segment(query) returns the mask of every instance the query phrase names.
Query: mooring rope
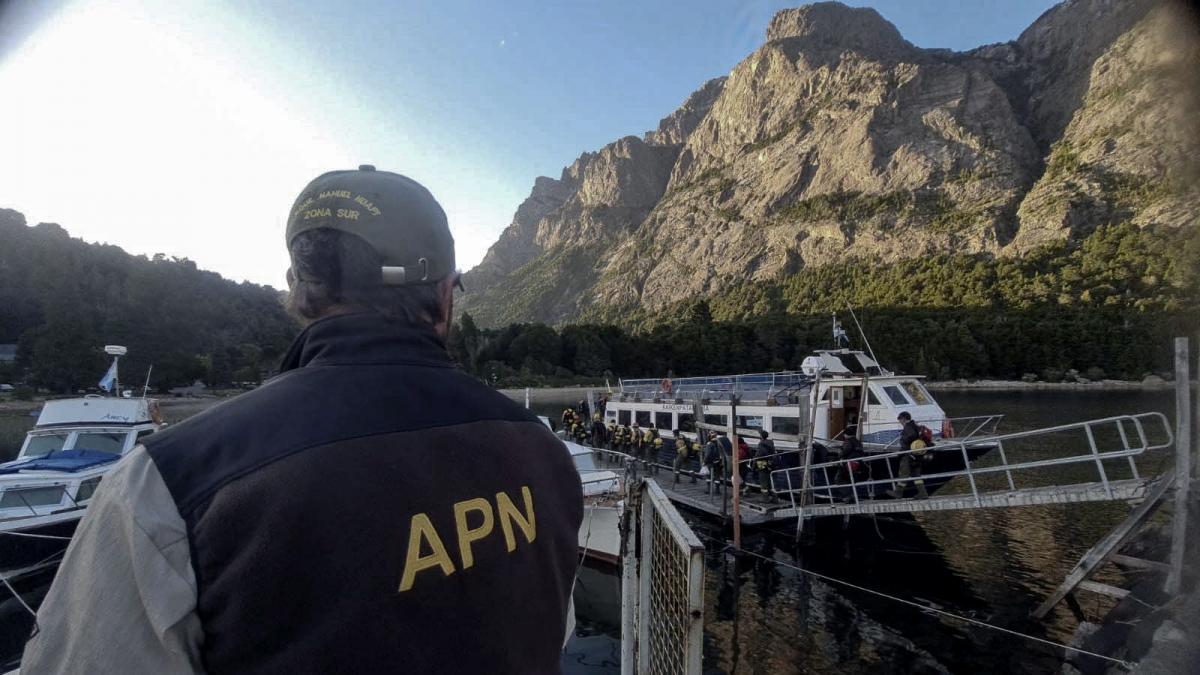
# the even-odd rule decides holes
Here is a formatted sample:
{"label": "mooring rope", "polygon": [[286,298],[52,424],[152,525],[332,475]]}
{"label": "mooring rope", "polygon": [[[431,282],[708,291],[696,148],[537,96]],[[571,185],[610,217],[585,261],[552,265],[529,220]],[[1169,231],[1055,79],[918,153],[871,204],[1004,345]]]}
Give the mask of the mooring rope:
{"label": "mooring rope", "polygon": [[582,552],[574,574],[571,589],[571,597],[573,595],[580,572],[586,558],[591,532],[592,520],[598,505],[593,504],[591,509],[589,509],[587,524],[587,531],[582,547],[581,545]]}
{"label": "mooring rope", "polygon": [[0,582],[2,582],[17,601],[23,607],[33,616],[36,624],[37,614],[25,601],[22,597],[13,587],[10,583],[7,577],[0,576]]}
{"label": "mooring rope", "polygon": [[[897,602],[916,608],[922,611],[936,614],[960,621],[1043,644],[1111,662],[1131,671],[1137,665],[1124,660],[1056,642],[960,615],[932,607],[833,577],[816,572],[745,549],[739,549],[739,553],[749,555],[826,581]],[[705,535],[698,535],[703,539],[722,545],[724,551],[733,549],[732,545]]]}
{"label": "mooring rope", "polygon": [[0,531],[0,534],[12,536],[32,538],[53,540],[70,541],[72,537],[65,536],[30,533],[10,531]]}

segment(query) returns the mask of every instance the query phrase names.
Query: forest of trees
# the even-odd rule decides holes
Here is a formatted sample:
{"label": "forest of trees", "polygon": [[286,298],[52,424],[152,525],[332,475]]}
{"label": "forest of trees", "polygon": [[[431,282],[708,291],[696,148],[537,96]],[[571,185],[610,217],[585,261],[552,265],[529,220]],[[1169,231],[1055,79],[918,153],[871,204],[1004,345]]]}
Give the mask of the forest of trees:
{"label": "forest of trees", "polygon": [[1101,227],[1077,245],[1055,244],[1018,258],[963,255],[926,256],[894,264],[849,263],[806,270],[780,282],[744,284],[703,300],[689,300],[661,310],[598,308],[580,323],[555,329],[539,324],[515,324],[499,330],[480,330],[469,315],[462,316],[450,343],[456,359],[479,377],[520,385],[605,377],[655,377],[794,369],[813,349],[832,347],[831,313],[837,312],[858,347],[863,345],[846,309],[852,306],[884,367],[939,379],[991,377],[1059,381],[1073,369],[1090,378],[1139,379],[1149,374],[1171,371],[1171,337],[1194,334],[1200,323],[1200,241],[1196,230],[1158,232],[1121,224]]}
{"label": "forest of trees", "polygon": [[[655,311],[602,309],[572,325],[513,324],[500,329],[482,329],[465,313],[453,325],[448,345],[453,357],[468,371],[495,385],[514,386],[602,382],[604,378],[680,376],[793,369],[814,349],[832,347],[831,314],[836,312],[857,347],[863,344],[846,307],[852,306],[884,367],[939,379],[986,377],[1059,381],[1073,369],[1085,377],[1134,379],[1171,370],[1171,336],[1192,334],[1200,324],[1200,245],[1194,232],[1149,233],[1126,224],[1101,227],[1077,246],[1055,245],[1018,258],[957,255],[924,257],[889,265],[855,263],[811,269],[774,283],[746,284],[702,300],[689,300]],[[273,371],[299,327],[284,313],[279,290],[225,280],[185,259],[128,255],[119,248],[74,240],[58,225],[27,227],[20,213],[0,209],[0,344],[18,344],[18,362],[0,365],[0,382],[22,383],[57,394],[95,387],[107,365],[103,344],[123,344],[131,350],[121,365],[125,386],[139,386],[153,363],[152,386],[161,391],[199,379],[212,387],[259,380]]]}
{"label": "forest of trees", "polygon": [[298,329],[283,309],[277,289],[225,280],[215,273],[199,270],[193,261],[177,258],[133,256],[114,246],[91,244],[72,238],[60,226],[47,223],[28,228],[19,212],[0,209],[0,344],[18,344],[16,364],[0,364],[0,382],[21,382],[59,394],[95,387],[111,361],[103,352],[103,344],[122,344],[130,351],[120,362],[123,386],[140,388],[152,363],[151,385],[160,391],[197,380],[213,385],[260,381],[261,373],[272,371]]}

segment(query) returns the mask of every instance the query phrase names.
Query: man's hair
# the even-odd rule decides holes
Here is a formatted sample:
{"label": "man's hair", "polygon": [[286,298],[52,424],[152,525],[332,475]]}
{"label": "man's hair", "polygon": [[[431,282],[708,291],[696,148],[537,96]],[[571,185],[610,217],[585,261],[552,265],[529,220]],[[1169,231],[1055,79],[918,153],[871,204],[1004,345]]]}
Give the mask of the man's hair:
{"label": "man's hair", "polygon": [[402,286],[386,286],[381,283],[381,257],[360,237],[332,229],[318,229],[299,233],[289,246],[292,278],[286,304],[288,312],[306,324],[324,317],[336,306],[376,312],[388,318],[405,320],[419,324],[436,324],[444,319],[437,283]]}
{"label": "man's hair", "polygon": [[911,420],[912,419],[911,414],[906,411],[902,411],[898,416],[899,419]]}

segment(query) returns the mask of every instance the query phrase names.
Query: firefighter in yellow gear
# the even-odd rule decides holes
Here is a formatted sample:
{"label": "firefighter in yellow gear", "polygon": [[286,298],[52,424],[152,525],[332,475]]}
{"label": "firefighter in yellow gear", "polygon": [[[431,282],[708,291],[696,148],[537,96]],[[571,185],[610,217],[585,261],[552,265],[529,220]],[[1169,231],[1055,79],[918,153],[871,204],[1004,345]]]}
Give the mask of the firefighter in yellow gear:
{"label": "firefighter in yellow gear", "polygon": [[662,438],[656,437],[647,444],[650,454],[649,461],[653,473],[657,473],[657,469],[660,459],[662,450],[664,449],[664,442]]}
{"label": "firefighter in yellow gear", "polygon": [[[682,434],[677,428],[674,432],[676,453],[673,462],[674,483],[678,483],[681,468],[685,467],[697,453],[692,442]],[[696,474],[691,471],[691,479],[692,483],[696,483]]]}

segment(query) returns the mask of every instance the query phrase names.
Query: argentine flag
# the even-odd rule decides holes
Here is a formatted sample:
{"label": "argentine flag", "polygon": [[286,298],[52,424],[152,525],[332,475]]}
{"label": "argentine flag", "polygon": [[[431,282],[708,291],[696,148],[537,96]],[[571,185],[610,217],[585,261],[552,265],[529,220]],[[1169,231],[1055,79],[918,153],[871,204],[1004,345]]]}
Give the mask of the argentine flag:
{"label": "argentine flag", "polygon": [[102,379],[99,383],[100,388],[107,392],[112,392],[117,376],[117,362],[115,358],[112,364]]}

